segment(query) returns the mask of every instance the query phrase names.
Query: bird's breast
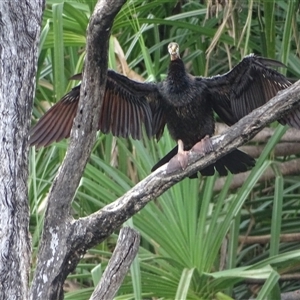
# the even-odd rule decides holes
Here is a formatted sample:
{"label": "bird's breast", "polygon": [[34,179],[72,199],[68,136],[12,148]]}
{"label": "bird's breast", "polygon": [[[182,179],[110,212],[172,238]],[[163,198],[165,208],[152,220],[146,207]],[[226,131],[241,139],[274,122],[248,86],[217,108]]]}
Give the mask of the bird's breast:
{"label": "bird's breast", "polygon": [[167,126],[171,135],[175,140],[179,140],[179,139],[183,141],[186,149],[189,149],[195,144],[207,135],[211,137],[214,133],[214,121],[213,114],[211,106],[204,101],[193,101],[180,106],[167,106],[165,111],[166,119]]}
{"label": "bird's breast", "polygon": [[189,103],[193,102],[197,98],[197,94],[198,94],[195,88],[187,83],[179,81],[173,81],[169,80],[164,86],[162,91],[163,97],[168,105],[170,105],[174,107],[180,107],[185,106]]}

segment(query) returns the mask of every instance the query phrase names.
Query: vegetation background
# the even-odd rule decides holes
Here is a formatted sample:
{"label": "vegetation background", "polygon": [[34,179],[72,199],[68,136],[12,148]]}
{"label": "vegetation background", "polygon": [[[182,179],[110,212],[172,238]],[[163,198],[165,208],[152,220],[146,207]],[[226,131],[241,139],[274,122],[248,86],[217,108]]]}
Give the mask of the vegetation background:
{"label": "vegetation background", "polygon": [[[281,293],[300,289],[300,254],[299,235],[300,184],[299,175],[283,175],[281,166],[290,161],[295,166],[299,166],[299,160],[295,154],[276,157],[274,149],[288,128],[272,123],[274,134],[267,141],[250,143],[255,148],[264,147],[255,167],[241,187],[232,190],[231,183],[235,178],[231,174],[221,182],[217,175],[209,178],[200,177],[196,180],[185,179],[146,207],[125,224],[138,230],[142,236],[139,254],[115,299],[219,299],[279,299]],[[165,0],[155,1],[129,0],[114,21],[109,53],[109,67],[137,80],[160,81],[166,76],[169,60],[167,45],[172,41],[179,43],[183,59],[189,72],[195,75],[210,76],[225,73],[249,53],[280,60],[287,65],[287,69],[279,70],[292,79],[300,79],[300,28],[299,1],[251,0],[232,1],[228,0],[186,1]],[[53,104],[78,83],[67,79],[74,74],[81,72],[85,56],[86,28],[96,0],[48,0],[44,14],[38,65],[37,82],[33,123]],[[146,138],[142,141],[118,138],[100,133],[73,202],[74,217],[79,218],[90,214],[115,200],[147,175],[155,163],[175,145],[166,130],[160,142]],[[38,249],[48,191],[65,154],[68,141],[64,141],[43,149],[31,149],[29,191],[31,214],[30,227],[36,254]],[[98,281],[111,255],[118,236],[118,231],[105,242],[87,252],[75,272],[69,276],[65,288],[65,299],[88,299]],[[260,242],[246,243],[243,236],[255,236],[270,235]],[[260,180],[269,167],[274,172],[268,179]],[[288,243],[280,235],[293,238]],[[300,173],[300,166],[294,173]],[[218,181],[221,188],[215,188]]]}

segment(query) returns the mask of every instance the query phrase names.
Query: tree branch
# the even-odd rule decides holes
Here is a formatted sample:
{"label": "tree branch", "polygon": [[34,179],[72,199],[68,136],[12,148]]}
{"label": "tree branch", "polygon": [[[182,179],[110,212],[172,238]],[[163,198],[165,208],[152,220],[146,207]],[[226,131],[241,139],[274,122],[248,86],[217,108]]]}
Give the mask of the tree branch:
{"label": "tree branch", "polygon": [[53,183],[48,200],[43,234],[38,256],[39,256],[37,268],[35,273],[31,290],[31,299],[63,299],[63,283],[69,272],[75,268],[81,256],[81,252],[73,253],[76,258],[74,264],[68,255],[71,247],[70,240],[74,233],[72,228],[71,204],[84,169],[94,143],[106,82],[107,64],[108,42],[110,33],[114,18],[126,0],[99,0],[95,8],[90,20],[87,32],[87,44],[85,66],[77,115],[74,122],[71,134],[70,145],[60,170]]}
{"label": "tree branch", "polygon": [[140,237],[138,232],[133,229],[129,227],[125,227],[120,230],[119,236],[116,247],[102,276],[101,279],[93,293],[90,300],[103,299],[113,299],[116,293],[121,285],[126,274],[138,251],[140,241]]}
{"label": "tree branch", "polygon": [[[279,142],[275,147],[272,153],[274,157],[278,157],[294,155],[300,153],[300,146],[299,142],[289,143],[281,143]],[[254,145],[249,145],[247,146],[243,146],[239,148],[241,150],[253,157],[256,158],[260,157],[260,156],[263,151],[265,147],[265,145],[258,146]]]}
{"label": "tree branch", "polygon": [[[275,130],[276,129],[267,127],[262,130],[254,136],[251,140],[251,142],[259,143],[263,143],[265,144],[267,140],[271,138],[275,132]],[[295,143],[300,142],[300,130],[299,130],[295,128],[288,128],[285,134],[284,134],[280,140],[280,142]],[[226,124],[222,123],[216,123],[216,132],[217,134],[221,134],[225,132],[229,127]]]}

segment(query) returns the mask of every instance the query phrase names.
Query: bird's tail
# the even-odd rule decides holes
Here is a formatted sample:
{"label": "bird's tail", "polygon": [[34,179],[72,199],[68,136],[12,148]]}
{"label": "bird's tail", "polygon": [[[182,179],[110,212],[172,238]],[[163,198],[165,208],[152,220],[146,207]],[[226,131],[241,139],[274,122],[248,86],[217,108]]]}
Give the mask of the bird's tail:
{"label": "bird's tail", "polygon": [[[255,159],[240,150],[236,149],[222,157],[218,160],[212,164],[199,171],[203,176],[213,176],[216,170],[219,172],[220,176],[226,176],[229,170],[233,174],[237,174],[248,170],[255,166]],[[178,151],[178,147],[176,146],[165,156],[157,163],[155,164],[151,170],[153,172],[161,166],[170,161],[170,159],[176,155]],[[198,174],[194,174],[189,178],[196,178]]]}
{"label": "bird's tail", "polygon": [[214,163],[205,168],[201,170],[200,171],[201,174],[205,176],[210,176],[214,175],[215,169],[219,172],[220,176],[226,176],[229,170],[232,174],[236,174],[240,173],[245,172],[255,166],[255,159],[250,156],[247,154],[237,149],[222,157]]}

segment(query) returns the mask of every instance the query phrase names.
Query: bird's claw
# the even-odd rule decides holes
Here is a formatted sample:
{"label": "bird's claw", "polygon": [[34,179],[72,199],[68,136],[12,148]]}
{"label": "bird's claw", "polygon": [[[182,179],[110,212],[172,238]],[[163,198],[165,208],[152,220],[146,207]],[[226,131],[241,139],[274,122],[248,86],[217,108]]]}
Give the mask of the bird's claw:
{"label": "bird's claw", "polygon": [[211,140],[207,134],[203,139],[192,147],[191,152],[193,152],[201,154],[205,154],[210,152],[213,151],[213,145],[211,141]]}
{"label": "bird's claw", "polygon": [[181,151],[183,152],[178,152],[169,162],[167,166],[167,170],[166,171],[167,173],[171,173],[179,169],[184,170],[185,170],[188,164],[188,151]]}
{"label": "bird's claw", "polygon": [[178,153],[169,161],[166,172],[169,173],[171,173],[179,169],[183,170],[186,169],[186,168],[188,164],[188,156],[189,152],[188,151],[184,151],[184,145],[182,140],[178,140]]}
{"label": "bird's claw", "polygon": [[188,162],[189,154],[195,152],[193,153],[198,153],[205,154],[210,152],[213,151],[213,146],[211,140],[207,134],[201,141],[194,145],[190,151],[184,151],[184,146],[182,141],[178,139],[178,153],[169,161],[166,172],[171,173],[179,169],[184,170],[185,170],[188,164]]}

